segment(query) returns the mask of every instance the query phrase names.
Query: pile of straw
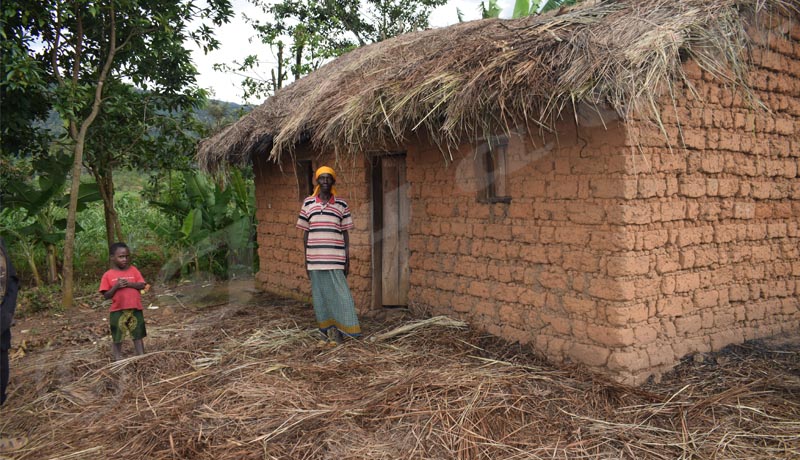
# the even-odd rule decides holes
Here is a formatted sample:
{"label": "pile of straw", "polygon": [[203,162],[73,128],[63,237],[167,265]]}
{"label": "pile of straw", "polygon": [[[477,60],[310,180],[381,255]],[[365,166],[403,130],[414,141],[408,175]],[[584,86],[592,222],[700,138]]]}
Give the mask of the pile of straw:
{"label": "pile of straw", "polygon": [[313,328],[313,314],[307,306],[259,296],[247,304],[234,303],[198,310],[185,307],[149,326],[149,354],[109,364],[108,341],[34,352],[13,363],[13,387],[0,424],[4,436],[28,435],[28,446],[10,455],[20,459],[190,458],[205,459],[453,459],[626,458],[634,459],[727,458],[800,458],[800,344],[785,345],[779,350],[763,344],[735,347],[701,361],[689,360],[659,382],[633,389],[582,374],[579,369],[552,367],[531,357],[530,351],[477,334],[458,323],[439,319],[421,323],[383,324],[364,321],[370,336],[333,348],[317,348]]}
{"label": "pile of straw", "polygon": [[518,127],[546,130],[564,109],[582,104],[615,111],[624,118],[638,113],[659,120],[661,97],[672,94],[673,87],[686,81],[681,62],[691,57],[704,69],[748,94],[749,53],[751,41],[746,28],[755,15],[796,17],[800,9],[800,0],[610,0],[586,3],[568,12],[511,20],[487,19],[403,35],[352,51],[277,92],[261,106],[201,144],[196,158],[205,169],[215,169],[225,162],[246,162],[256,153],[276,162],[300,142],[310,142],[319,150],[351,155],[371,149],[394,148],[421,132],[443,147],[454,147],[463,139],[473,139]]}

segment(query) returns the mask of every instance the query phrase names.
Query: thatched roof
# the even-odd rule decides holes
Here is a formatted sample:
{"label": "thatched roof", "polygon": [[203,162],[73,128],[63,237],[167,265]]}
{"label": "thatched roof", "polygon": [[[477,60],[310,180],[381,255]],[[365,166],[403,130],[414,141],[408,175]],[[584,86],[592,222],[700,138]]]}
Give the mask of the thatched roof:
{"label": "thatched roof", "polygon": [[214,169],[223,162],[246,162],[253,153],[266,154],[274,162],[302,141],[340,155],[399,144],[421,129],[442,147],[455,146],[460,140],[515,126],[541,127],[550,125],[563,109],[578,103],[610,107],[624,118],[634,113],[657,113],[653,101],[684,78],[681,62],[693,57],[702,68],[720,75],[746,89],[749,39],[745,22],[754,14],[770,14],[778,9],[789,16],[799,15],[800,0],[609,0],[586,3],[568,12],[510,20],[480,20],[403,35],[351,51],[281,90],[249,114],[201,144],[197,157],[203,168]]}

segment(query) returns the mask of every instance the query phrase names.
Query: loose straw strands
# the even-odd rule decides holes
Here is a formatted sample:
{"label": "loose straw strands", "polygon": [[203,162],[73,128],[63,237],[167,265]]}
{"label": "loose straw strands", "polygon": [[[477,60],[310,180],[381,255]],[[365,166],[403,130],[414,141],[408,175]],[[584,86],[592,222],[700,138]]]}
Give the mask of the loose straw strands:
{"label": "loose straw strands", "polygon": [[317,347],[312,314],[306,306],[282,304],[279,299],[255,300],[249,306],[230,304],[193,311],[189,321],[176,327],[163,317],[157,326],[171,333],[148,339],[150,354],[109,364],[107,346],[32,353],[14,364],[13,392],[4,409],[0,427],[4,434],[27,434],[30,443],[14,458],[189,458],[231,460],[272,458],[431,459],[551,459],[797,458],[800,452],[800,378],[800,343],[777,349],[763,342],[734,348],[701,362],[687,361],[659,383],[633,388],[586,375],[576,368],[555,367],[534,358],[531,350],[477,333],[453,318],[439,317],[381,324],[363,319],[364,330],[379,332],[334,348]]}
{"label": "loose straw strands", "polygon": [[521,126],[550,130],[560,116],[582,105],[613,112],[624,119],[647,119],[663,128],[663,113],[674,111],[677,88],[685,86],[690,93],[695,91],[682,66],[691,57],[704,72],[735,90],[754,107],[762,107],[750,86],[751,50],[756,46],[748,29],[759,24],[759,18],[791,21],[800,14],[800,0],[615,0],[584,3],[564,14],[551,14],[511,20],[488,19],[407,34],[353,50],[281,90],[237,122],[201,143],[196,156],[201,167],[213,170],[228,162],[247,162],[254,153],[278,162],[300,142],[309,141],[314,148],[347,157],[372,149],[395,149],[416,133],[425,133],[435,145],[449,149],[489,134],[507,133]]}

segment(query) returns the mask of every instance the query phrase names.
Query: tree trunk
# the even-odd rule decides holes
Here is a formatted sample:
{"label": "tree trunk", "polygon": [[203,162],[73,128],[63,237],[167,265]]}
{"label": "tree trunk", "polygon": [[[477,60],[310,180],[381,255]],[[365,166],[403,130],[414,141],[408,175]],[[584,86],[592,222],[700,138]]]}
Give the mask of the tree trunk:
{"label": "tree trunk", "polygon": [[81,130],[76,139],[74,154],[72,176],[70,190],[70,197],[68,209],[66,232],[64,244],[64,259],[62,289],[62,305],[68,309],[72,307],[74,298],[74,286],[73,263],[77,210],[79,189],[85,138],[85,130]]}
{"label": "tree trunk", "polygon": [[299,80],[302,75],[302,57],[304,46],[302,45],[296,45],[295,58],[295,63],[293,71],[294,77],[294,81]]}
{"label": "tree trunk", "polygon": [[55,284],[58,280],[58,273],[57,260],[56,249],[55,245],[46,242],[46,247],[47,255],[46,257],[48,269],[48,284]]}
{"label": "tree trunk", "polygon": [[277,69],[277,80],[273,87],[273,92],[278,89],[281,89],[283,85],[284,74],[285,70],[283,69],[284,49],[284,45],[281,41],[278,44]]}
{"label": "tree trunk", "polygon": [[28,264],[34,279],[35,286],[39,287],[43,284],[36,264],[35,257],[32,246],[24,245],[23,252],[25,253]]}
{"label": "tree trunk", "polygon": [[[100,110],[104,85],[111,68],[117,50],[116,37],[116,21],[113,1],[111,5],[109,47],[105,62],[98,78],[91,110],[88,116],[84,119],[79,129],[76,120],[70,120],[69,127],[70,136],[75,143],[74,148],[73,168],[64,245],[64,259],[62,289],[62,304],[64,308],[69,309],[74,305],[74,269],[73,265],[78,198],[86,135],[88,129],[94,121]],[[81,58],[83,34],[81,16],[78,14],[78,30],[76,37],[75,58],[73,64],[73,82],[77,84]]]}
{"label": "tree trunk", "polygon": [[107,241],[109,247],[115,242],[124,241],[124,239],[119,218],[114,205],[114,193],[113,170],[109,165],[101,166],[102,170],[92,170],[94,176],[103,202]]}

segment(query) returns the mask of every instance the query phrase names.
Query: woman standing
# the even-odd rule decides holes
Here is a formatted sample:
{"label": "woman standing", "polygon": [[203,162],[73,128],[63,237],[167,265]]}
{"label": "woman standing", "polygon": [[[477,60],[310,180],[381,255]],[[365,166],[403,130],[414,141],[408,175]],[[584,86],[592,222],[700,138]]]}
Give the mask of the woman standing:
{"label": "woman standing", "polygon": [[319,329],[325,338],[325,342],[334,345],[343,342],[343,336],[353,337],[360,336],[361,332],[351,293],[346,278],[349,273],[349,231],[354,226],[349,207],[345,201],[337,197],[334,185],[336,181],[336,173],[331,167],[323,166],[315,171],[314,179],[317,184],[312,195],[305,199],[297,222],[297,228],[303,230],[306,269],[311,282],[314,308]]}

